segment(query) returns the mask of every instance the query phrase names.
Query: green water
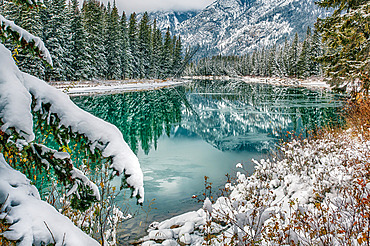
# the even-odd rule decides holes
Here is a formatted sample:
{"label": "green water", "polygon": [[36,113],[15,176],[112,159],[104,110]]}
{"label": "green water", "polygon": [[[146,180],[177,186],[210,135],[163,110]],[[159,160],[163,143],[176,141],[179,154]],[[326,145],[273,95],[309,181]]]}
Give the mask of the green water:
{"label": "green water", "polygon": [[[287,132],[294,132],[305,135],[318,127],[339,123],[343,99],[338,95],[320,90],[310,90],[302,88],[282,87],[231,81],[197,81],[186,85],[154,91],[140,92],[130,92],[122,94],[101,96],[83,96],[73,98],[74,102],[82,108],[115,125],[121,130],[125,139],[139,158],[144,175],[146,203],[135,218],[125,222],[119,233],[120,242],[125,245],[129,240],[144,235],[148,221],[159,221],[184,212],[198,209],[201,205],[190,197],[204,192],[204,176],[209,176],[215,190],[226,182],[225,173],[233,174],[236,170],[235,165],[240,162],[244,165],[245,172],[253,173],[253,165],[250,160],[265,157],[276,145],[277,141],[285,136]],[[132,200],[127,203],[126,198],[120,196],[118,202],[125,201],[123,207],[130,206],[134,210],[138,209]],[[155,203],[149,208],[148,203],[155,198]]]}

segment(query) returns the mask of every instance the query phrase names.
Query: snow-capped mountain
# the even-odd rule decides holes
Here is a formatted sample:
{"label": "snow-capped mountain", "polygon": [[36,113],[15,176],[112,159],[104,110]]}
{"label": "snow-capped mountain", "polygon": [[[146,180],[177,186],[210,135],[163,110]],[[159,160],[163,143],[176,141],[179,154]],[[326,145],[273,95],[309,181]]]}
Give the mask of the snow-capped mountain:
{"label": "snow-capped mountain", "polygon": [[[150,12],[149,15],[150,19],[152,20],[156,19],[157,23],[157,27],[164,32],[165,31],[169,28],[171,32],[171,33],[175,33],[175,30],[178,30],[181,23],[197,15],[200,11],[195,10],[189,11],[174,11],[170,10],[168,11],[162,11]],[[143,13],[139,13],[138,15],[138,19],[141,19]]]}
{"label": "snow-capped mountain", "polygon": [[187,14],[182,12],[183,19],[180,20],[173,12],[162,12],[152,13],[151,17],[157,19],[158,25],[162,28],[170,27],[171,31],[176,35],[181,34],[185,46],[201,45],[201,49],[197,56],[224,54],[222,55],[239,54],[244,54],[256,48],[283,42],[286,38],[291,39],[296,32],[303,38],[308,26],[313,26],[318,17],[324,17],[332,12],[329,10],[321,9],[315,5],[315,0],[217,0],[194,16],[194,12]]}

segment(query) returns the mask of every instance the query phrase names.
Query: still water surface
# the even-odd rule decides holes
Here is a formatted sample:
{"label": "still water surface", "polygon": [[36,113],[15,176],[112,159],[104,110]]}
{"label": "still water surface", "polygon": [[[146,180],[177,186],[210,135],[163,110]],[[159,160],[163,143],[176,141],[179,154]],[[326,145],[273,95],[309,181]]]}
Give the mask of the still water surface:
{"label": "still water surface", "polygon": [[[338,123],[343,99],[338,95],[320,90],[310,90],[303,88],[282,87],[233,81],[196,81],[187,85],[153,91],[139,92],[100,96],[84,96],[72,98],[77,105],[95,115],[116,125],[122,132],[126,141],[138,156],[144,173],[146,204],[141,208],[136,206],[133,200],[129,201],[123,195],[118,198],[123,207],[129,206],[133,211],[138,210],[139,214],[134,218],[124,223],[119,233],[119,239],[122,244],[145,234],[148,222],[159,221],[184,212],[198,209],[201,205],[190,197],[204,193],[204,176],[209,176],[215,191],[225,183],[227,173],[232,174],[236,171],[235,164],[243,163],[245,173],[253,173],[252,158],[259,159],[266,156],[275,146],[278,140],[288,132],[294,132],[305,135],[310,131],[325,125]],[[154,204],[148,206],[154,198]]]}

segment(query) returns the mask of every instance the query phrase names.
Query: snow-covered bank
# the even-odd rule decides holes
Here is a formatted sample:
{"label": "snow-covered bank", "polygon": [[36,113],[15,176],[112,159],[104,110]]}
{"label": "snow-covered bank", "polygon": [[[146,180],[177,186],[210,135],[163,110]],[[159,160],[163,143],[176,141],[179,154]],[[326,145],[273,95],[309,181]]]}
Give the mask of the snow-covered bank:
{"label": "snow-covered bank", "polygon": [[138,80],[106,81],[101,80],[72,82],[71,81],[61,82],[50,82],[50,84],[59,90],[64,92],[71,96],[89,95],[98,94],[114,94],[131,91],[152,90],[189,83],[193,80],[235,80],[235,79],[243,81],[247,83],[258,83],[275,85],[280,86],[290,86],[311,88],[330,89],[330,86],[325,82],[323,78],[311,78],[303,80],[301,79],[281,78],[265,77],[254,77],[248,76],[244,77],[212,76],[194,76],[192,77],[186,76],[179,80]]}
{"label": "snow-covered bank", "polygon": [[291,86],[300,87],[313,88],[330,89],[330,85],[326,83],[324,79],[319,77],[314,77],[305,79],[289,78],[267,77],[255,77],[245,76],[247,77],[242,77],[242,80],[249,83],[253,82],[254,83],[261,83],[274,85],[281,86]]}
{"label": "snow-covered bank", "polygon": [[252,76],[236,77],[222,76],[187,76],[183,78],[188,79],[211,80],[239,80],[243,81],[247,83],[257,83],[274,85],[279,86],[287,86],[302,87],[311,88],[330,89],[330,85],[326,83],[324,78],[318,77],[314,77],[305,79],[289,78],[268,77]]}
{"label": "snow-covered bank", "polygon": [[[290,142],[281,147],[281,156],[277,159],[256,161],[256,172],[248,178],[241,169],[237,174],[235,183],[227,183],[224,188],[231,194],[220,198],[213,205],[207,198],[202,209],[169,219],[160,223],[154,221],[148,231],[150,233],[139,242],[143,245],[210,245],[250,245],[258,242],[259,245],[360,245],[368,241],[369,230],[370,192],[369,172],[370,160],[370,142],[357,133],[351,130],[335,133],[325,131],[325,137],[317,139]],[[242,168],[239,163],[236,168]]]}
{"label": "snow-covered bank", "polygon": [[96,80],[92,81],[70,82],[51,82],[50,84],[60,90],[67,93],[71,96],[88,95],[97,94],[114,94],[123,92],[132,91],[150,90],[159,89],[171,86],[181,85],[181,84],[189,82],[188,80],[134,80],[112,81],[99,81]]}

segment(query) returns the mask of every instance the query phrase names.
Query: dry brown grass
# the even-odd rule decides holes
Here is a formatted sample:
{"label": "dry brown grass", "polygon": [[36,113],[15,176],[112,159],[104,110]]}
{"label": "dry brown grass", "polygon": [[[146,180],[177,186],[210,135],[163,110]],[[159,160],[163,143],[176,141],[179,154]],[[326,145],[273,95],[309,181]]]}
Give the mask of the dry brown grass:
{"label": "dry brown grass", "polygon": [[364,137],[365,140],[370,140],[370,97],[359,94],[356,98],[356,99],[348,103],[348,105],[346,109],[346,117],[347,123],[349,128],[351,128],[356,131],[356,133]]}

